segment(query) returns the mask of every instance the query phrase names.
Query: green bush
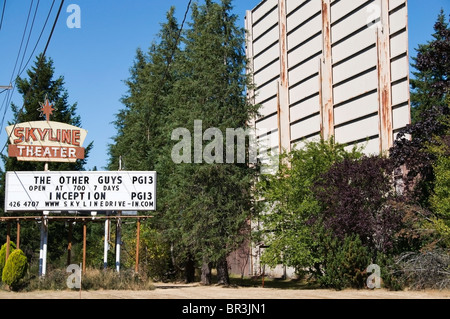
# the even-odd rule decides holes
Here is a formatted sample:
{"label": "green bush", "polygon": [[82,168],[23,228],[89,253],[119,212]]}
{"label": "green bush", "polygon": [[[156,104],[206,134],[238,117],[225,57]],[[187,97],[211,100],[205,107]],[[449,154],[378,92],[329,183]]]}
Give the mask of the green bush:
{"label": "green bush", "polygon": [[404,278],[400,275],[401,273],[401,266],[395,261],[398,257],[381,253],[378,253],[376,259],[376,264],[380,266],[382,283],[383,287],[390,290],[395,291],[403,290],[405,287],[405,282]]}
{"label": "green bush", "polygon": [[114,270],[108,269],[109,270],[89,269],[82,276],[81,286],[83,290],[97,290],[101,289],[114,290],[143,290],[154,289],[152,282],[145,274],[136,273],[132,270],[123,270],[119,273]]}
{"label": "green bush", "polygon": [[[1,274],[6,263],[6,248],[7,244],[6,243],[1,247],[0,252],[0,274]],[[10,243],[10,255],[16,248],[16,247],[15,243],[11,242]]]}
{"label": "green bush", "polygon": [[343,242],[336,238],[329,238],[327,253],[323,267],[323,276],[319,278],[319,282],[322,286],[339,290],[347,288],[357,288],[359,289],[364,287],[367,276],[365,273],[366,268],[371,264],[368,249],[363,245],[358,235],[346,236]]}
{"label": "green bush", "polygon": [[27,281],[27,285],[23,289],[23,291],[49,290],[63,290],[67,289],[67,280],[69,273],[64,269],[52,269],[49,267],[45,276],[41,276],[33,275],[38,273],[36,269],[36,271],[29,270],[30,275]]}
{"label": "green bush", "polygon": [[26,257],[24,253],[19,249],[15,249],[10,255],[6,263],[2,273],[2,280],[5,284],[9,285],[12,290],[16,290],[17,286],[22,278],[25,276],[28,266],[28,262]]}

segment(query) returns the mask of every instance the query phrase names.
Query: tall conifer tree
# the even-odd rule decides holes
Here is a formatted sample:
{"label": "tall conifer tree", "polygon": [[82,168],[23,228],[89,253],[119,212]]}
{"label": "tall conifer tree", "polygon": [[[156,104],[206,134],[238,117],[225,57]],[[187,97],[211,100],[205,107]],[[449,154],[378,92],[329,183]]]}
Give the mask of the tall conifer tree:
{"label": "tall conifer tree", "polygon": [[226,163],[224,153],[216,153],[221,149],[226,150],[225,129],[247,128],[247,123],[256,113],[257,108],[248,102],[245,92],[246,87],[252,84],[246,74],[246,58],[244,50],[245,32],[236,25],[237,17],[231,13],[232,8],[231,0],[224,0],[217,3],[207,0],[204,5],[194,4],[192,8],[192,20],[191,27],[186,33],[183,54],[177,61],[176,68],[180,76],[175,85],[172,96],[172,107],[169,121],[173,128],[186,128],[193,134],[195,121],[201,121],[203,131],[212,128],[219,129],[224,137],[216,136],[202,145],[202,151],[216,159],[211,163],[206,163],[204,158],[198,163],[183,163],[174,165],[172,173],[168,178],[171,192],[168,196],[168,213],[180,235],[179,245],[183,245],[194,259],[202,264],[202,281],[206,284],[211,283],[210,271],[212,267],[217,267],[219,284],[229,284],[227,257],[244,239],[242,232],[251,213],[252,201],[251,188],[255,172],[248,164]]}
{"label": "tall conifer tree", "polygon": [[[247,121],[256,114],[257,107],[247,102],[246,90],[251,84],[246,72],[245,33],[243,29],[236,26],[237,17],[232,14],[231,0],[224,0],[217,3],[207,0],[204,5],[193,4],[190,28],[181,34],[172,9],[167,16],[167,20],[162,26],[158,42],[153,44],[147,54],[138,49],[127,85],[130,90],[122,101],[125,106],[117,116],[116,125],[118,132],[110,146],[110,169],[117,169],[120,156],[125,170],[156,170],[158,174],[157,193],[157,208],[152,224],[158,226],[172,246],[172,262],[178,270],[185,270],[186,281],[192,281],[194,267],[203,264],[205,283],[210,283],[211,266],[218,267],[219,282],[229,284],[226,258],[244,239],[242,231],[251,212],[252,203],[251,190],[255,170],[246,163],[187,163],[175,164],[171,155],[176,142],[172,140],[172,133],[178,128],[185,128],[194,133],[194,121],[202,121],[203,129],[217,128],[225,135],[226,129],[247,128]],[[226,140],[211,140],[212,146],[220,142],[226,150]],[[225,154],[215,153],[216,158],[225,158]]]}
{"label": "tall conifer tree", "polygon": [[[27,72],[28,78],[17,78],[16,82],[17,90],[23,97],[23,105],[17,105],[13,103],[11,106],[13,113],[14,122],[10,122],[9,125],[13,125],[17,123],[46,120],[41,115],[39,108],[41,103],[47,98],[55,109],[50,120],[69,124],[74,126],[81,127],[81,119],[79,115],[76,115],[77,107],[77,102],[71,105],[67,102],[69,96],[67,91],[64,87],[64,78],[61,76],[55,79],[53,60],[41,54],[37,57],[34,65]],[[44,171],[44,162],[21,162],[14,158],[3,157],[6,171]],[[55,171],[65,171],[69,170],[78,171],[83,170],[88,158],[89,152],[93,146],[93,142],[85,148],[85,159],[72,163],[49,163],[49,169]]]}
{"label": "tall conifer tree", "polygon": [[165,100],[172,87],[173,77],[173,71],[169,67],[175,58],[178,50],[177,42],[179,33],[178,25],[174,16],[175,10],[172,6],[167,15],[167,20],[162,26],[159,35],[159,42],[152,43],[147,53],[138,48],[133,66],[130,70],[131,76],[125,82],[128,88],[128,93],[121,99],[125,107],[116,115],[115,122],[117,133],[109,147],[109,167],[112,171],[119,167],[119,158],[121,158],[127,170],[154,170],[162,149],[166,143],[166,139],[164,135],[165,119],[168,109]]}
{"label": "tall conifer tree", "polygon": [[[165,22],[161,24],[161,29],[158,35],[158,40],[153,42],[146,53],[141,49],[137,50],[133,66],[130,70],[130,77],[125,82],[128,88],[128,92],[121,100],[124,106],[116,116],[115,124],[117,133],[109,147],[109,169],[118,170],[120,159],[122,169],[127,170],[157,171],[157,213],[153,219],[142,225],[142,227],[154,228],[147,233],[157,230],[163,234],[168,244],[178,241],[178,237],[171,231],[175,228],[168,226],[171,220],[165,219],[164,213],[168,204],[166,197],[166,181],[171,172],[170,143],[171,126],[167,116],[171,111],[171,107],[168,102],[176,75],[176,71],[173,66],[179,53],[180,30],[175,15],[175,10],[173,6],[167,13]],[[176,252],[173,250],[174,262]],[[155,247],[147,247],[152,250]]]}
{"label": "tall conifer tree", "polygon": [[[66,123],[74,126],[81,127],[81,120],[80,116],[76,114],[77,108],[77,103],[70,105],[68,101],[69,96],[67,91],[64,87],[64,78],[61,76],[55,78],[55,71],[52,59],[41,54],[36,59],[34,64],[27,72],[27,77],[16,79],[16,86],[18,91],[23,97],[23,101],[21,105],[12,103],[11,107],[13,112],[14,121],[7,124],[10,125],[32,121],[45,121],[45,117],[41,117],[40,106],[47,98],[55,109],[50,119],[52,121]],[[66,246],[62,244],[66,241],[67,232],[64,223],[49,223],[50,231],[48,246],[48,257],[49,263],[61,260],[59,260],[66,250]],[[21,229],[21,248],[29,258],[37,257],[33,255],[39,250],[39,229],[37,224],[33,223],[24,223]],[[5,171],[43,171],[45,162],[37,162],[19,161],[15,158],[2,154]],[[93,146],[93,142],[85,147],[85,159],[76,161],[75,163],[65,163],[53,162],[49,163],[49,170],[56,171],[83,171],[87,160],[89,153]],[[3,171],[1,182],[1,189],[0,204],[1,210],[4,206],[5,182],[5,174]]]}
{"label": "tall conifer tree", "polygon": [[414,76],[411,80],[411,84],[412,119],[414,123],[420,120],[423,112],[432,108],[432,107],[447,106],[445,101],[450,92],[450,27],[447,18],[442,8],[439,14],[434,27],[433,39],[425,44],[420,44],[416,50],[418,55],[412,58],[414,62],[412,64],[414,70],[412,72]]}

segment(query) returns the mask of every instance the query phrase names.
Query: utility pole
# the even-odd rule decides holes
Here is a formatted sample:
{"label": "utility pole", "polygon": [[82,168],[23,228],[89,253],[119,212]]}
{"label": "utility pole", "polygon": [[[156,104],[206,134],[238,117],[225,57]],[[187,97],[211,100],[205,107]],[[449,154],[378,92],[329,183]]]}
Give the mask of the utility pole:
{"label": "utility pole", "polygon": [[8,86],[0,86],[0,90],[11,90],[12,89],[12,85],[11,84]]}

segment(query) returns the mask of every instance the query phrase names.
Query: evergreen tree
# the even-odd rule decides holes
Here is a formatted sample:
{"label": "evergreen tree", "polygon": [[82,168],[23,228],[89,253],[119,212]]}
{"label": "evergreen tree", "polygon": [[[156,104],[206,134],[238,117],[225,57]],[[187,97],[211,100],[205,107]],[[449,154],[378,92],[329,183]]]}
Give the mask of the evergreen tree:
{"label": "evergreen tree", "polygon": [[[147,54],[138,49],[127,85],[130,91],[122,100],[125,107],[117,115],[115,124],[118,132],[110,146],[110,169],[117,169],[119,157],[125,170],[156,170],[158,174],[157,195],[157,211],[151,225],[161,230],[169,242],[172,265],[177,271],[184,270],[187,282],[193,280],[194,269],[198,262],[203,263],[205,272],[210,272],[212,266],[217,266],[221,283],[229,283],[226,260],[227,255],[241,243],[243,227],[250,214],[251,204],[250,191],[255,171],[246,164],[226,164],[217,162],[196,164],[190,163],[176,164],[171,156],[175,144],[171,135],[178,127],[192,131],[196,120],[201,120],[204,128],[216,128],[225,134],[227,128],[246,128],[247,121],[256,114],[256,108],[247,102],[245,91],[251,84],[245,72],[246,60],[244,49],[244,30],[235,26],[237,17],[231,14],[231,0],[226,0],[219,4],[208,0],[204,5],[192,5],[192,23],[185,33],[181,33],[174,17],[174,9],[170,10],[159,34],[159,42],[152,44]],[[213,139],[210,148],[212,157],[223,158],[223,154],[214,153],[211,146],[219,142],[225,144],[225,140]]]}
{"label": "evergreen tree", "polygon": [[126,163],[127,169],[133,169],[138,170],[139,165],[145,161],[146,156],[138,153],[146,150],[146,146],[142,144],[142,134],[140,134],[143,127],[143,120],[138,110],[142,97],[142,91],[138,87],[143,87],[142,83],[145,79],[141,79],[141,75],[146,64],[144,53],[138,48],[133,68],[130,70],[131,74],[130,79],[126,82],[129,87],[129,96],[123,98],[121,102],[125,104],[125,109],[120,110],[116,117],[114,124],[118,133],[113,139],[114,143],[109,145],[109,152],[110,156],[108,168],[111,170],[116,170],[120,168],[119,159]]}
{"label": "evergreen tree", "polygon": [[[193,139],[189,142],[187,163],[174,164],[167,184],[170,188],[170,192],[167,196],[168,210],[165,218],[172,221],[172,232],[181,238],[176,244],[184,249],[185,257],[203,264],[202,268],[204,283],[209,285],[211,267],[217,267],[218,283],[229,284],[227,264],[226,258],[243,240],[243,230],[251,213],[252,201],[251,188],[255,172],[248,164],[224,163],[224,154],[219,152],[226,149],[225,140],[214,133],[207,145],[202,145],[202,154],[211,155],[213,160],[207,163],[204,157],[200,158],[196,154],[194,161],[190,154]],[[186,33],[183,53],[177,61],[176,70],[179,75],[171,96],[169,120],[173,129],[182,128],[194,133],[195,121],[202,122],[202,131],[213,127],[224,135],[227,128],[245,128],[249,119],[256,114],[257,107],[248,103],[244,89],[251,84],[245,72],[246,60],[244,49],[244,30],[236,26],[236,16],[231,14],[231,0],[225,0],[218,3],[206,1],[204,5],[194,4],[192,8],[192,20],[191,27]]]}
{"label": "evergreen tree", "polygon": [[[14,122],[10,122],[9,125],[13,125],[17,123],[45,120],[41,115],[39,109],[40,103],[44,103],[46,96],[56,110],[50,120],[69,124],[74,126],[81,127],[81,120],[79,115],[76,115],[77,103],[69,106],[68,99],[68,93],[64,86],[64,78],[61,76],[54,80],[54,73],[53,60],[40,54],[36,59],[35,64],[27,72],[28,78],[17,78],[16,82],[17,90],[23,97],[23,105],[17,105],[13,103],[11,106],[13,113]],[[35,162],[19,161],[15,158],[9,158],[2,155],[6,171],[43,171],[45,162]],[[85,148],[85,159],[76,161],[75,163],[49,163],[49,169],[55,171],[66,171],[70,170],[77,171],[83,170],[93,144],[92,142]]]}
{"label": "evergreen tree", "polygon": [[[28,78],[16,78],[17,91],[23,96],[23,105],[17,105],[12,103],[11,107],[13,112],[14,122],[10,122],[9,125],[32,121],[40,121],[46,119],[41,117],[41,112],[38,110],[40,105],[47,97],[56,110],[52,115],[51,120],[68,124],[79,127],[81,126],[81,119],[79,115],[76,116],[77,104],[70,105],[68,102],[68,93],[64,86],[64,78],[61,76],[55,79],[55,72],[52,59],[40,54],[36,59],[35,63],[27,72]],[[21,248],[28,257],[32,258],[39,249],[39,226],[37,223],[27,222],[22,224],[21,231]],[[49,262],[58,258],[65,252],[65,245],[61,245],[66,239],[66,232],[64,223],[49,223],[49,231],[51,235],[48,240],[49,254]],[[44,171],[45,162],[37,162],[19,161],[15,158],[1,154],[5,171]],[[91,142],[85,149],[85,159],[76,161],[75,163],[67,163],[53,162],[49,163],[49,170],[56,171],[79,171],[84,169],[89,153],[93,146]],[[1,173],[0,206],[2,210],[4,206],[5,182],[5,172]],[[6,228],[6,224],[2,223],[2,234],[4,234]]]}
{"label": "evergreen tree", "polygon": [[450,110],[449,106],[450,76],[450,27],[446,20],[444,12],[442,9],[434,26],[433,40],[419,46],[412,66],[417,70],[413,72],[415,78],[411,79],[412,124],[407,126],[399,132],[393,146],[390,151],[390,156],[394,161],[396,167],[406,166],[407,174],[404,179],[408,197],[423,207],[429,210],[430,206],[429,198],[433,193],[435,177],[433,166],[437,158],[436,154],[430,150],[429,146],[439,144],[439,139],[446,135]]}
{"label": "evergreen tree", "polygon": [[407,250],[429,250],[438,247],[448,247],[450,240],[449,220],[446,206],[449,190],[448,174],[445,173],[448,166],[448,142],[450,118],[450,83],[449,79],[450,61],[450,27],[442,9],[434,26],[433,40],[423,45],[419,45],[417,57],[414,58],[415,78],[411,80],[412,90],[411,94],[413,123],[407,126],[399,132],[393,146],[390,151],[390,156],[396,168],[403,168],[403,195],[407,204],[407,212],[403,221],[406,230],[400,236]]}
{"label": "evergreen tree", "polygon": [[435,33],[432,35],[434,39],[426,44],[422,44],[416,49],[417,53],[417,57],[413,57],[414,62],[412,65],[416,71],[412,72],[414,76],[411,80],[411,84],[412,119],[414,124],[420,119],[423,112],[433,107],[444,106],[446,97],[449,93],[450,87],[450,27],[447,21],[443,9],[442,9],[434,26]]}
{"label": "evergreen tree", "polygon": [[116,171],[119,167],[119,157],[126,170],[154,170],[158,157],[167,141],[167,136],[163,133],[166,122],[165,118],[168,111],[165,99],[172,87],[173,77],[173,71],[169,67],[178,51],[178,40],[179,30],[177,22],[174,16],[175,10],[172,6],[167,15],[167,21],[163,24],[159,35],[160,43],[152,43],[147,54],[140,49],[137,50],[134,64],[130,71],[131,75],[125,82],[128,88],[128,93],[121,100],[125,107],[116,116],[115,125],[118,133],[113,139],[113,143],[109,145],[109,168]]}
{"label": "evergreen tree", "polygon": [[[167,225],[169,221],[164,219],[166,207],[171,205],[166,199],[167,185],[166,181],[171,172],[173,164],[170,157],[170,145],[171,127],[168,119],[171,109],[168,102],[176,75],[176,69],[172,66],[175,62],[179,53],[180,30],[175,17],[175,10],[173,6],[166,14],[167,20],[161,26],[157,41],[153,42],[147,53],[138,48],[133,66],[130,70],[130,78],[125,81],[129,91],[121,100],[124,106],[116,116],[115,124],[117,133],[109,147],[109,169],[116,171],[119,167],[119,160],[122,160],[122,169],[129,170],[157,171],[157,201],[158,213],[152,221],[142,225],[143,233],[153,234],[155,230],[164,235],[168,245],[178,240]],[[148,272],[153,270],[151,263],[147,265]],[[176,251],[171,256],[175,257]]]}

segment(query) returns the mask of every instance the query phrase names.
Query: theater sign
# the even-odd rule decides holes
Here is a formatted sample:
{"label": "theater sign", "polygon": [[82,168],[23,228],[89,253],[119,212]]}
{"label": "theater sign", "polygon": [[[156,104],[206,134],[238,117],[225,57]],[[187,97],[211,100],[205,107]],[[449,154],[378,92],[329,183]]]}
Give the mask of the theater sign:
{"label": "theater sign", "polygon": [[50,116],[54,110],[47,98],[40,108],[41,113],[46,116],[46,120],[20,123],[15,125],[8,126],[6,130],[9,137],[10,143],[8,150],[9,157],[15,157],[20,161],[34,161],[57,162],[75,162],[79,159],[84,159],[85,155],[85,150],[82,146],[87,135],[87,131],[83,129],[64,123],[59,122],[49,121]]}

